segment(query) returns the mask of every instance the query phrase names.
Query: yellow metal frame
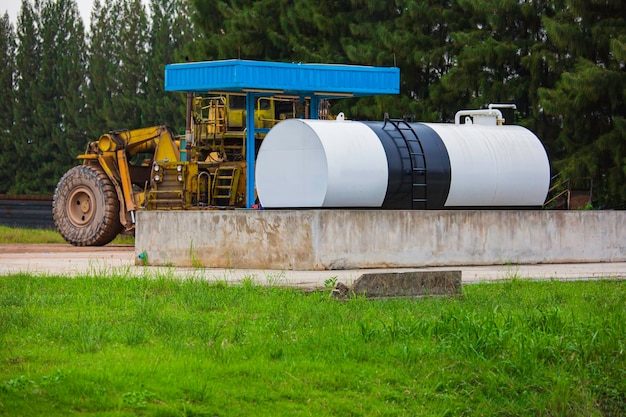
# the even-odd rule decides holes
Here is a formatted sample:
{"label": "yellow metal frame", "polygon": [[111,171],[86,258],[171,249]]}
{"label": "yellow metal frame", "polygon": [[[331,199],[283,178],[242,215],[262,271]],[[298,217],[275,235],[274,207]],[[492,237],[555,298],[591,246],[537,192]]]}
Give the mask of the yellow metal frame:
{"label": "yellow metal frame", "polygon": [[[237,103],[246,96],[238,95],[218,95],[195,98],[192,142],[187,144],[193,150],[187,156],[187,161],[181,161],[180,140],[165,126],[155,126],[132,130],[117,131],[102,135],[98,141],[91,142],[84,153],[78,157],[84,164],[99,164],[112,182],[116,190],[120,204],[120,221],[128,231],[134,227],[134,213],[138,208],[159,209],[165,206],[171,209],[189,209],[220,204],[235,207],[246,207],[246,134],[246,107]],[[284,118],[295,117],[299,108],[293,98],[259,97],[255,104],[255,128],[269,129]],[[131,178],[136,168],[150,170],[148,182],[141,184],[142,191],[138,191],[139,180]],[[153,157],[147,162],[131,165],[130,161],[135,155],[148,154]],[[294,103],[290,110],[283,102]],[[284,115],[277,115],[278,108],[284,110]],[[156,181],[157,165],[159,170],[159,181]],[[266,134],[261,132],[257,138],[261,138]],[[165,184],[163,175],[169,175]],[[229,170],[228,177],[222,174]]]}

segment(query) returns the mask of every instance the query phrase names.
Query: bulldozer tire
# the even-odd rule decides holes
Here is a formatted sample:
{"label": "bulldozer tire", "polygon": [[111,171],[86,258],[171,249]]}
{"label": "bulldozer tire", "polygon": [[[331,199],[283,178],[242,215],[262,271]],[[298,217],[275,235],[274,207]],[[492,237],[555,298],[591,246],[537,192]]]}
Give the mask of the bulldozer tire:
{"label": "bulldozer tire", "polygon": [[53,218],[57,229],[66,241],[76,246],[102,246],[112,241],[123,229],[119,217],[120,205],[114,185],[104,171],[99,166],[87,165],[80,165],[71,169],[64,174],[57,185],[53,199]]}

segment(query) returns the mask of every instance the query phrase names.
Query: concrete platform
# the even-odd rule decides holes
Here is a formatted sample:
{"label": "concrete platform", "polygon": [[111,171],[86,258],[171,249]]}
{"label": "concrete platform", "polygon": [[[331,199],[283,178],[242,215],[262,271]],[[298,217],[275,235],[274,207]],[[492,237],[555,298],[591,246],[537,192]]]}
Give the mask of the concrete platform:
{"label": "concrete platform", "polygon": [[144,256],[146,264],[165,266],[297,271],[387,268],[408,268],[492,265],[592,263],[607,262],[626,262],[626,211],[563,211],[477,210],[431,211],[333,210],[241,210],[209,211],[143,211],[137,213],[135,254]]}

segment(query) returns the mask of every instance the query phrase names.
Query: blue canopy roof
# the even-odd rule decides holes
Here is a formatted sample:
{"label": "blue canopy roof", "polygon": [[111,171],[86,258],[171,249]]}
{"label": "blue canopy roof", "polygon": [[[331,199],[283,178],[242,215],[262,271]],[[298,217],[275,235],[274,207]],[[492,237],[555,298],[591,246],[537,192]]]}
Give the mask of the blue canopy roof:
{"label": "blue canopy roof", "polygon": [[310,64],[267,62],[243,60],[213,61],[170,64],[165,67],[165,90],[193,93],[220,92],[240,93],[251,92],[265,92],[279,94],[305,96],[315,96],[320,98],[337,97],[364,96],[399,93],[399,68],[328,64]]}

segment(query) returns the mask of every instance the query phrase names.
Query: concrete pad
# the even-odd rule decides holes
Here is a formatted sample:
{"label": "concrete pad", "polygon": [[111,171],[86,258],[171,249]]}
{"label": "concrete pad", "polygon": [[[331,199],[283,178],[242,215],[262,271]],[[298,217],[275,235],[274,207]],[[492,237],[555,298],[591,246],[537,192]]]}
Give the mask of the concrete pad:
{"label": "concrete pad", "polygon": [[336,298],[343,299],[347,298],[352,294],[369,298],[406,297],[441,296],[456,296],[461,295],[462,274],[460,270],[442,271],[382,272],[362,274],[350,289],[342,283],[338,283],[333,293]]}
{"label": "concrete pad", "polygon": [[181,267],[200,266],[215,268],[239,268],[273,270],[350,270],[362,268],[373,269],[473,266],[505,264],[531,264],[585,262],[626,262],[626,211],[474,210],[233,210],[223,211],[142,211],[137,213],[136,255],[146,254],[149,265],[168,265]]}

